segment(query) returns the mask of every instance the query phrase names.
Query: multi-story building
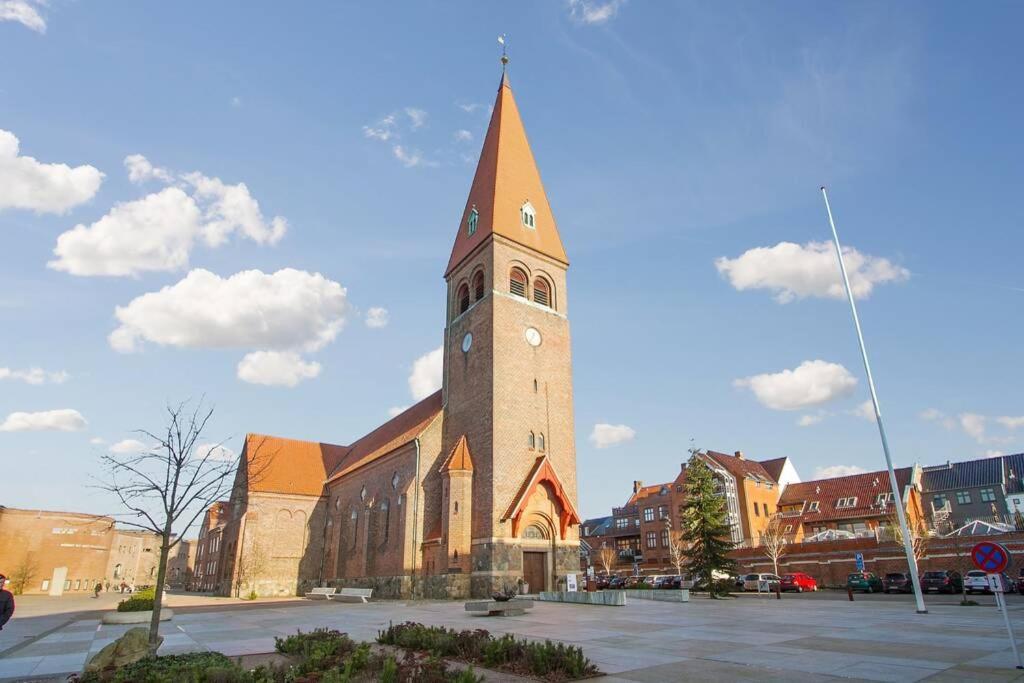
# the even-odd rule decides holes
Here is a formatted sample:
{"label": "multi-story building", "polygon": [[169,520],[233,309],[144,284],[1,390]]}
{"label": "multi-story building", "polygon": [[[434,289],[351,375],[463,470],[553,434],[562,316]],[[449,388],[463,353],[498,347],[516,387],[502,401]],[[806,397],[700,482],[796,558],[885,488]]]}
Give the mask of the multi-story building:
{"label": "multi-story building", "polygon": [[1007,474],[1004,465],[1004,458],[996,457],[924,467],[921,476],[921,488],[931,526],[941,533],[951,531],[976,520],[1004,523],[1009,516],[1007,506]]}
{"label": "multi-story building", "polygon": [[231,516],[232,504],[226,501],[218,501],[210,506],[205,512],[196,544],[195,564],[192,579],[192,589],[198,591],[217,591],[226,594],[230,593],[230,587],[224,585],[223,576],[224,571],[223,531]]}
{"label": "multi-story building", "polygon": [[[788,485],[778,502],[778,513],[786,533],[796,543],[840,537],[877,537],[891,523],[894,516],[894,497],[887,470],[818,480]],[[925,517],[922,507],[919,487],[921,468],[916,466],[897,469],[895,473],[909,523],[916,525],[923,523]]]}
{"label": "multi-story building", "polygon": [[105,575],[113,587],[124,583],[130,586],[142,586],[155,584],[160,550],[160,536],[153,533],[140,530],[130,530],[114,529]]}

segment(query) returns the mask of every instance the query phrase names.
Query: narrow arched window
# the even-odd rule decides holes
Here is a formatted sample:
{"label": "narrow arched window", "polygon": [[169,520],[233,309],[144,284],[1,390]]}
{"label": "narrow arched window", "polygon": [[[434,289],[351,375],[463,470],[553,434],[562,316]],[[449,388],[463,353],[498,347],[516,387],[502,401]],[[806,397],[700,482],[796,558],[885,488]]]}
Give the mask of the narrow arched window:
{"label": "narrow arched window", "polygon": [[510,274],[510,293],[518,297],[527,298],[527,286],[528,282],[526,274],[520,268],[513,268]]}
{"label": "narrow arched window", "polygon": [[531,430],[528,435],[528,448],[532,450],[536,448],[536,438],[534,433]]}
{"label": "narrow arched window", "polygon": [[534,283],[534,301],[539,304],[546,307],[552,307],[551,303],[550,288],[547,282],[541,278],[537,278]]}
{"label": "narrow arched window", "polygon": [[470,303],[470,294],[468,285],[464,283],[459,287],[457,299],[458,299],[458,310],[460,315],[468,310]]}
{"label": "narrow arched window", "polygon": [[545,449],[545,437],[543,433],[540,433],[537,442],[538,446],[538,450],[543,452]]}
{"label": "narrow arched window", "polygon": [[484,296],[484,276],[483,271],[479,271],[474,275],[473,282],[474,301],[480,301]]}

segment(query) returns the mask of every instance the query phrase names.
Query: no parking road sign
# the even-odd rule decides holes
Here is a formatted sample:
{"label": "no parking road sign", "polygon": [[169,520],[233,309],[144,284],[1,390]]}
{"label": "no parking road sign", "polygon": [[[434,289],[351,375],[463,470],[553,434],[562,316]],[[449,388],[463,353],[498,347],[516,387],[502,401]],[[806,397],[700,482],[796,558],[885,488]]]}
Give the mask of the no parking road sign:
{"label": "no parking road sign", "polygon": [[985,541],[976,544],[972,549],[971,554],[971,558],[975,566],[979,569],[989,573],[1001,573],[1009,566],[1010,554],[1004,546],[995,542]]}

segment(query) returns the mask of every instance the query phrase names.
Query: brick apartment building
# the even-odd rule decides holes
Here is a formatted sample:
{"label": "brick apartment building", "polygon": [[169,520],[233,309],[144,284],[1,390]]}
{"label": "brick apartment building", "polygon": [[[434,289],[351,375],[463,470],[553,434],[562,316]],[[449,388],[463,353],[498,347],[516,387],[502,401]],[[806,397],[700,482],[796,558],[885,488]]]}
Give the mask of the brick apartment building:
{"label": "brick apartment building", "polygon": [[114,587],[123,581],[131,585],[153,584],[158,556],[159,539],[154,534],[117,528],[113,518],[82,513],[19,509],[0,506],[0,572],[5,574],[15,583],[22,582],[24,594],[40,594],[61,595],[67,592],[91,592],[97,583]]}
{"label": "brick apartment building", "polygon": [[367,585],[383,598],[416,595],[440,597],[489,596],[493,590],[523,581],[534,590],[554,589],[567,573],[578,572],[579,556],[575,444],[566,256],[507,76],[503,73],[477,167],[444,274],[448,294],[439,309],[445,320],[442,388],[348,446],[251,434],[247,436],[232,497],[204,523],[196,559],[195,585],[224,594],[292,595],[314,585]]}
{"label": "brick apartment building", "polygon": [[[587,520],[581,524],[581,536],[586,543],[590,564],[603,571],[602,548],[615,549],[615,559],[609,569],[615,571],[631,570],[635,565],[638,571],[648,572],[668,570],[671,566],[670,545],[680,526],[680,509],[685,499],[687,461],[681,464],[679,475],[670,482],[647,486],[640,481],[633,481],[633,493],[622,507],[613,508],[611,516]],[[788,457],[762,461],[750,460],[740,450],[731,455],[714,451],[694,454],[710,467],[718,484],[718,493],[724,497],[733,540],[740,546],[756,546],[760,544],[760,537],[777,509],[780,494],[784,487],[800,482]]]}

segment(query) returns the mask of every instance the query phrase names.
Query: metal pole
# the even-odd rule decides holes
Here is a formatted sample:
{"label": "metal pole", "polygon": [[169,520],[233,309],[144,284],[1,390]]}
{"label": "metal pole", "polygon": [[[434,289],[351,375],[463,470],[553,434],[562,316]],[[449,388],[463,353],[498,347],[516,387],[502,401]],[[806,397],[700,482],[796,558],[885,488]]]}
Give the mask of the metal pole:
{"label": "metal pole", "polygon": [[917,612],[921,614],[927,613],[921,590],[916,559],[913,550],[913,540],[910,535],[903,506],[902,496],[897,483],[887,438],[885,431],[858,315],[845,264],[838,235],[833,218],[825,187],[821,186],[821,190],[826,208],[846,293],[850,304],[875,415],[889,475],[891,487],[895,500],[898,519],[901,529],[915,596]]}
{"label": "metal pole", "polygon": [[[1001,609],[1012,649],[1016,662],[1016,669],[1024,669],[1024,662],[1022,662],[1021,657],[1016,645],[1015,636],[1013,632],[1006,605],[1005,596],[1002,591],[996,592],[997,608]],[[1002,576],[999,580],[1002,581]]]}

